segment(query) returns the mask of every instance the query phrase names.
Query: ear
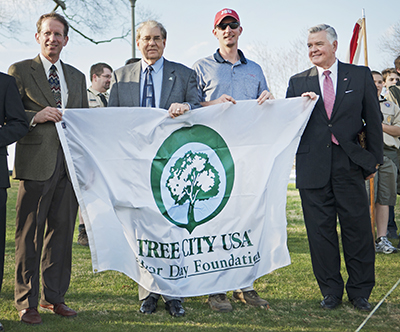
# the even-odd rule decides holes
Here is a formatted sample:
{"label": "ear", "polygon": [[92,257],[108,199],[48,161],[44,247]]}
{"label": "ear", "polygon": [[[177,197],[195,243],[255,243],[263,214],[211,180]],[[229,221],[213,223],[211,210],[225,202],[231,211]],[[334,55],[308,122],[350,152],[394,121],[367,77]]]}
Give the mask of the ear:
{"label": "ear", "polygon": [[67,35],[64,39],[63,47],[65,47],[67,45],[69,38]]}
{"label": "ear", "polygon": [[334,49],[334,52],[336,52],[338,47],[338,43],[336,39],[332,44]]}
{"label": "ear", "polygon": [[35,33],[35,40],[36,40],[39,45],[40,43],[39,37],[41,35],[39,33]]}
{"label": "ear", "polygon": [[217,31],[215,27],[212,31],[213,34],[216,38],[217,36]]}
{"label": "ear", "polygon": [[242,26],[239,27],[240,32],[239,33],[239,37],[241,35],[243,30]]}

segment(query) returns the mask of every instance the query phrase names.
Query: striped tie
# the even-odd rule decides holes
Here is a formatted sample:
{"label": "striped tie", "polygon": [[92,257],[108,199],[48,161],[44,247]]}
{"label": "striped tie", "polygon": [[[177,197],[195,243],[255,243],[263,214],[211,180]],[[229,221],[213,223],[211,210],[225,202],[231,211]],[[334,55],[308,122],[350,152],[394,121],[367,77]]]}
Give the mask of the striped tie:
{"label": "striped tie", "polygon": [[61,94],[60,82],[59,79],[55,65],[52,65],[50,69],[49,77],[48,81],[56,103],[57,107],[60,108],[62,107]]}

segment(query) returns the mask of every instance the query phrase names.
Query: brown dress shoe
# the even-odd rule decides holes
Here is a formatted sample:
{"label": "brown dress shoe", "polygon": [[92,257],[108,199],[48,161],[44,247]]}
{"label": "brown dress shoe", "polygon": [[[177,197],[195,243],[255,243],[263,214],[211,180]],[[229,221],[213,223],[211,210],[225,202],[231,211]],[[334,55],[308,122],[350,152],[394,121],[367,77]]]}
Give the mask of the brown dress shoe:
{"label": "brown dress shoe", "polygon": [[35,325],[40,324],[42,324],[42,320],[41,317],[36,308],[28,308],[20,311],[19,312],[19,316],[21,321],[27,324]]}
{"label": "brown dress shoe", "polygon": [[56,304],[52,304],[46,305],[40,304],[40,307],[45,310],[48,310],[54,312],[54,313],[64,317],[73,317],[77,316],[77,312],[65,305],[65,303],[58,303]]}

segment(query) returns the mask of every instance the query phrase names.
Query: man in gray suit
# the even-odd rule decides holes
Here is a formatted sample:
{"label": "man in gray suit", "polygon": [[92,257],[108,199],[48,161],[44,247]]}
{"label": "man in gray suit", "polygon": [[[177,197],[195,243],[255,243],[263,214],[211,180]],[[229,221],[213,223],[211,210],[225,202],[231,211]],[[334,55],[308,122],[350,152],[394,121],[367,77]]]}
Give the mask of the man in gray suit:
{"label": "man in gray suit", "polygon": [[16,207],[17,213],[15,242],[16,248],[15,257],[16,261],[15,282],[15,302],[21,321],[30,324],[38,324],[43,323],[37,309],[39,302],[39,270],[41,270],[42,284],[40,307],[65,317],[73,317],[78,314],[64,304],[64,296],[69,287],[71,272],[72,242],[78,204],[65,166],[64,157],[54,123],[62,121],[62,113],[59,108],[88,108],[85,76],[75,68],[63,63],[60,59],[61,51],[68,41],[68,24],[64,17],[54,12],[40,16],[37,25],[36,41],[40,44],[41,52],[36,58],[13,64],[9,69],[9,74],[15,77],[30,126],[28,134],[17,142],[13,177],[20,180]]}
{"label": "man in gray suit", "polygon": [[[141,61],[122,67],[113,73],[112,83],[109,102],[109,106],[123,106],[130,107],[134,106],[155,107],[167,109],[171,117],[176,117],[191,109],[200,107],[197,89],[196,73],[182,64],[175,63],[164,59],[163,54],[166,43],[166,31],[162,24],[155,21],[146,21],[139,25],[136,35],[136,43],[143,57]],[[139,286],[139,299],[144,300],[139,311],[150,315],[156,310],[157,302],[160,295],[151,293]],[[183,316],[185,312],[182,306],[180,298],[163,296],[167,309],[172,316],[176,317]]]}

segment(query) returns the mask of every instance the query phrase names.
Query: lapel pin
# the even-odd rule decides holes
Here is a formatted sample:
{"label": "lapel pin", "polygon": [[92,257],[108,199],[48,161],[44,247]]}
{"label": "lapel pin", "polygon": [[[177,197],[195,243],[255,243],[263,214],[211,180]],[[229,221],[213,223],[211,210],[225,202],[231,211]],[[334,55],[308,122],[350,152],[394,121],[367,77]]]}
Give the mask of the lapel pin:
{"label": "lapel pin", "polygon": [[169,80],[172,81],[174,79],[171,77],[169,77]]}
{"label": "lapel pin", "polygon": [[344,81],[347,81],[347,78],[344,78]]}

